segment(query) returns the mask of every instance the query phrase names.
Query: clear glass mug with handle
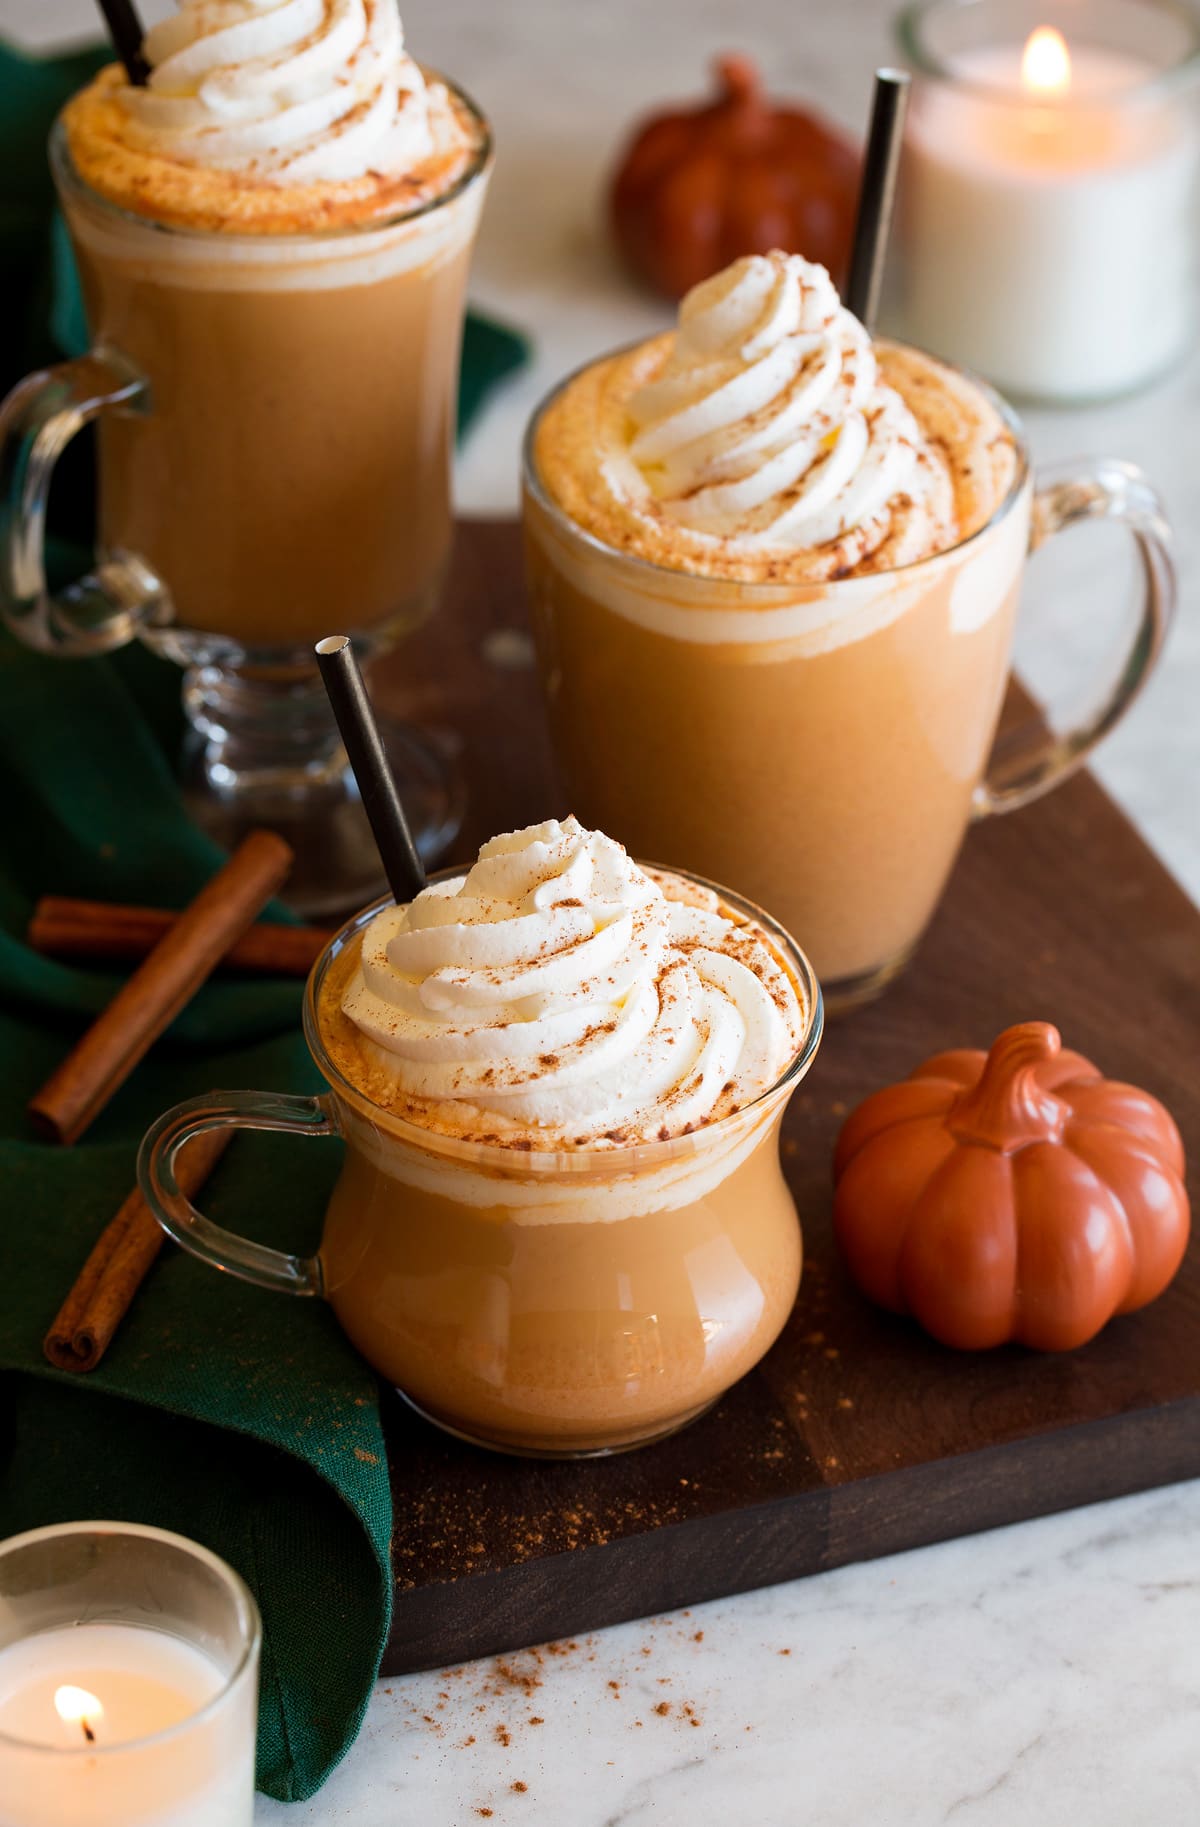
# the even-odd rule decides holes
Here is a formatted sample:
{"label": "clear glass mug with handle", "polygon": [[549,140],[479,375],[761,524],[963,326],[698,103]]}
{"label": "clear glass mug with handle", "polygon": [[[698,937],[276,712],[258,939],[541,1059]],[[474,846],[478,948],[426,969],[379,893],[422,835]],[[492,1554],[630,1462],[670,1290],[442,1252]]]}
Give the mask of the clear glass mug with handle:
{"label": "clear glass mug with handle", "polygon": [[[322,1014],[339,983],[339,963],[386,901],[366,908],[334,937],[310,975],[304,1006],[305,1039],[328,1089],[318,1098],[239,1090],[195,1098],[168,1111],[147,1131],[139,1159],[139,1183],[150,1208],[174,1240],[204,1262],[268,1289],[329,1300],[345,1332],[380,1375],[428,1420],[473,1443],[527,1456],[559,1458],[613,1453],[661,1439],[699,1416],[766,1353],[793,1309],[801,1273],[802,1227],[780,1163],[779,1129],[787,1104],[815,1057],[822,1033],[822,997],[810,964],[786,932],[759,909],[721,888],[721,901],[765,930],[792,977],[805,1016],[796,1051],[775,1082],[742,1109],[691,1131],[630,1146],[523,1151],[421,1128],[378,1106],[340,1072],[324,1042]],[[194,1136],[227,1126],[343,1138],[346,1153],[314,1257],[290,1256],[215,1225],[181,1191],[174,1164]]]}
{"label": "clear glass mug with handle", "polygon": [[[117,207],[88,187],[74,168],[61,119],[50,137],[51,170],[76,253],[94,346],[86,355],[21,381],[0,408],[0,607],[11,630],[30,647],[68,658],[106,653],[135,639],[185,668],[185,782],[193,814],[227,846],[257,824],[280,830],[298,854],[288,898],[310,913],[356,905],[383,884],[378,861],[313,664],[313,643],[330,632],[350,633],[364,658],[383,652],[435,606],[452,538],[450,476],[467,271],[492,163],[489,126],[466,96],[453,91],[475,137],[471,161],[449,190],[384,221],[308,234],[209,232],[166,226]],[[57,594],[48,584],[43,538],[54,465],[71,438],[93,421],[98,435],[98,544],[94,571]],[[441,748],[415,730],[397,723],[387,728],[389,750],[421,848],[430,857],[454,835],[460,812],[458,784]]]}
{"label": "clear glass mug with handle", "polygon": [[[1128,710],[1158,659],[1174,610],[1176,583],[1169,529],[1158,497],[1139,470],[1115,460],[1081,461],[1051,470],[1034,483],[1026,436],[1016,415],[986,383],[965,376],[992,402],[1014,443],[1012,484],[987,524],[957,546],[893,571],[811,585],[731,581],[646,562],[585,531],[556,501],[538,467],[538,425],[563,389],[556,389],[533,417],[525,445],[523,507],[527,573],[539,663],[557,759],[574,811],[585,823],[621,831],[636,854],[674,854],[704,875],[738,882],[800,937],[821,979],[830,1013],[873,998],[906,966],[932,916],[970,822],[1028,805],[1068,777]],[[1138,555],[1143,588],[1131,638],[1112,676],[1101,678],[1086,713],[1059,734],[1036,718],[992,748],[1010,671],[1013,638],[1027,555],[1063,530],[1096,519],[1126,526]]]}

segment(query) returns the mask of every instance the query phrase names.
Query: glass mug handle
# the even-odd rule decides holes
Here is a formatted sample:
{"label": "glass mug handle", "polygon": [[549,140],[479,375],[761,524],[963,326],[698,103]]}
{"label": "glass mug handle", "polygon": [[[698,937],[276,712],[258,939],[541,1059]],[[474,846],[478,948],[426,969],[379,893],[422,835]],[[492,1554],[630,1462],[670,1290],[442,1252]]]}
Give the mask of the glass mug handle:
{"label": "glass mug handle", "polygon": [[1161,652],[1175,609],[1177,586],[1170,531],[1160,499],[1143,473],[1135,466],[1109,458],[1052,468],[1034,500],[1031,552],[1065,529],[1087,520],[1108,519],[1127,525],[1139,553],[1144,589],[1137,627],[1114,680],[1096,707],[1065,733],[1056,734],[1037,718],[1002,740],[988,772],[973,794],[972,817],[1013,811],[1043,796],[1073,772],[1125,713],[1145,683]]}
{"label": "glass mug handle", "polygon": [[117,551],[103,555],[94,571],[56,595],[50,591],[45,570],[45,521],[54,466],[72,437],[106,410],[144,415],[149,409],[149,383],[120,351],[99,347],[79,358],[29,376],[15,386],[0,406],[0,513],[4,514],[0,547],[0,607],[7,625],[28,647],[72,658],[101,654],[130,642],[141,626],[170,620],[170,605],[165,589],[146,563],[133,554]]}
{"label": "glass mug handle", "polygon": [[337,1135],[330,1099],[254,1091],[231,1091],[193,1098],[168,1110],[147,1130],[138,1155],[138,1182],[143,1197],[159,1224],[180,1246],[203,1261],[258,1286],[299,1295],[318,1296],[324,1292],[320,1257],[297,1257],[254,1242],[222,1228],[203,1215],[180,1190],[174,1165],[181,1149],[193,1138],[222,1127],[288,1132],[308,1136]]}

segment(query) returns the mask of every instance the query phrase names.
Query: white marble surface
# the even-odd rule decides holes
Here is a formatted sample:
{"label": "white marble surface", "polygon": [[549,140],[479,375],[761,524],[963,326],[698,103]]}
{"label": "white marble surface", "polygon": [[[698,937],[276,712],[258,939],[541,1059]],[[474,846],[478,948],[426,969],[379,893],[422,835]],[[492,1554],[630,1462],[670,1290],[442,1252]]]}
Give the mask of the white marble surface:
{"label": "white marble surface", "polygon": [[263,1824],[459,1827],[491,1817],[498,1827],[859,1827],[1184,1827],[1200,1818],[1200,1590],[1195,1543],[1200,1521],[1200,1486],[1191,1485],[1012,1528],[604,1632],[561,1655],[507,1659],[518,1685],[486,1665],[383,1684],[355,1750],[309,1806],[260,1805]]}
{"label": "white marble surface", "polygon": [[[267,1824],[458,1827],[485,1818],[537,1827],[689,1827],[713,1821],[776,1827],[807,1819],[826,1827],[917,1827],[949,1821],[965,1827],[1181,1827],[1200,1818],[1200,1484],[1044,1521],[708,1606],[683,1617],[608,1631],[563,1655],[509,1659],[528,1694],[489,1666],[386,1683],[376,1695],[360,1742],[314,1803],[290,1809],[263,1802],[258,1819]],[[850,123],[860,116],[873,64],[889,52],[886,0],[742,0],[610,0],[601,8],[566,0],[409,0],[404,10],[411,46],[461,79],[492,114],[501,151],[473,280],[476,301],[532,332],[536,363],[491,406],[461,456],[458,494],[466,511],[509,512],[516,502],[516,452],[528,409],[557,377],[599,350],[659,325],[659,310],[631,290],[607,253],[598,199],[613,149],[634,113],[665,95],[693,93],[714,50],[752,49],[780,88],[810,94]],[[1177,874],[1200,900],[1200,587],[1200,360],[1142,397],[1080,412],[1028,416],[1040,461],[1104,452],[1140,461],[1160,483],[1177,526],[1184,584],[1179,623],[1163,672],[1100,759],[1099,772]],[[1056,694],[1078,686],[1124,574],[1112,535],[1085,533],[1037,561],[1022,655],[1032,676]],[[86,0],[0,0],[0,27],[45,47],[90,34],[94,15]]]}

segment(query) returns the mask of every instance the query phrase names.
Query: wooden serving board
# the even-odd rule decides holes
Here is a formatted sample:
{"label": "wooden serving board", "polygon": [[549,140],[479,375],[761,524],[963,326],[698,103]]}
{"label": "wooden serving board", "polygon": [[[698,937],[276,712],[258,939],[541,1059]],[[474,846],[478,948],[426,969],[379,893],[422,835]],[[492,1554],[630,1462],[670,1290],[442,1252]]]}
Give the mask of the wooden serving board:
{"label": "wooden serving board", "polygon": [[[785,1165],[804,1224],[807,1262],[796,1312],[765,1362],[700,1422],[666,1444],[609,1460],[545,1464],[508,1459],[459,1446],[395,1405],[389,1416],[396,1608],[385,1673],[427,1668],[507,1650],[1200,1474],[1200,1238],[1171,1289],[1147,1311],[1118,1321],[1081,1352],[1045,1357],[1015,1348],[961,1356],[864,1303],[842,1271],[829,1235],[831,1145],[844,1112],[866,1094],[949,1044],[985,1045],[1009,1022],[1045,1017],[1107,1073],[1145,1086],[1172,1107],[1194,1163],[1200,1163],[1200,914],[1093,779],[1084,773],[1037,806],[972,831],[938,919],[909,974],[873,1007],[829,1028],[810,1076],[793,1099],[784,1127]],[[464,524],[445,605],[433,624],[390,660],[380,694],[417,717],[459,731],[470,794],[469,824],[455,852],[466,858],[486,835],[569,810],[554,787],[535,678],[526,661],[518,531],[510,522]]]}

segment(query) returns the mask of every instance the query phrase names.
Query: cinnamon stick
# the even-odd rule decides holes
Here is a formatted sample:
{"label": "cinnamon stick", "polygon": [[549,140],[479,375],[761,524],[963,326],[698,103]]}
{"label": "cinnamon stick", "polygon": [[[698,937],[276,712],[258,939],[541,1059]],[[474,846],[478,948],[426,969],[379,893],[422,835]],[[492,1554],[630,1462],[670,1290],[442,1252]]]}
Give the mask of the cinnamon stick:
{"label": "cinnamon stick", "polygon": [[[27,929],[27,940],[39,953],[63,959],[83,958],[127,962],[144,959],[180,916],[171,910],[44,895],[36,905]],[[229,948],[220,961],[220,967],[265,975],[306,976],[332,935],[332,929],[256,922]]]}
{"label": "cinnamon stick", "polygon": [[[86,1372],[98,1366],[141,1284],[160,1251],[166,1235],[147,1206],[139,1190],[133,1190],[100,1236],[43,1341],[43,1352],[51,1364],[62,1370]],[[231,1128],[212,1130],[190,1140],[177,1159],[176,1174],[180,1188],[189,1199],[199,1192],[231,1139]]]}
{"label": "cinnamon stick", "polygon": [[293,859],[289,846],[274,833],[255,830],[182,913],[27,1107],[34,1127],[45,1138],[69,1145],[79,1138],[160,1035],[213,970],[225,951],[246,932],[267,900],[285,879]]}

